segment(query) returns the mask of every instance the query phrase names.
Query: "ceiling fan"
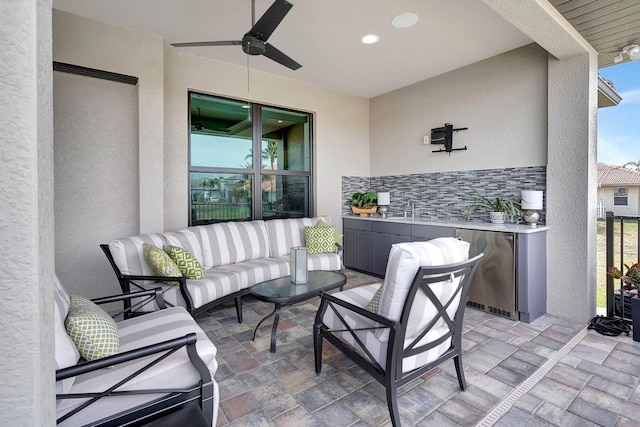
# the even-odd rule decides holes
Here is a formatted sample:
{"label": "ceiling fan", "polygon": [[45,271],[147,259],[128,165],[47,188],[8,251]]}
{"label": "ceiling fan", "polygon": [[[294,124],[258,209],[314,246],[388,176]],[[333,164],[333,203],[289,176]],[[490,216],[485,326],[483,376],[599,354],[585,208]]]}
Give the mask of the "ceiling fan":
{"label": "ceiling fan", "polygon": [[189,42],[183,43],[172,43],[171,45],[175,47],[229,46],[230,45],[241,45],[244,52],[250,55],[263,55],[272,60],[293,70],[297,70],[301,65],[279,50],[267,42],[268,39],[289,11],[294,6],[286,0],[276,0],[256,23],[255,20],[255,0],[252,0],[252,27],[242,38],[242,40],[220,41]]}

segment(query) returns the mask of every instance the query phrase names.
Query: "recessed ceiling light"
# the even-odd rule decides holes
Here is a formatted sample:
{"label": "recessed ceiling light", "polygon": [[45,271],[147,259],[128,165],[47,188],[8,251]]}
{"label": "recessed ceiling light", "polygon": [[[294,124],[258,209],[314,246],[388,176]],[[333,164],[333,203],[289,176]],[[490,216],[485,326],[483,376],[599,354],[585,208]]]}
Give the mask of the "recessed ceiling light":
{"label": "recessed ceiling light", "polygon": [[407,28],[411,27],[416,24],[419,18],[415,13],[408,12],[400,14],[393,18],[392,25],[396,28]]}
{"label": "recessed ceiling light", "polygon": [[250,107],[249,105],[245,104],[244,104],[240,107],[244,109],[249,109]]}
{"label": "recessed ceiling light", "polygon": [[377,43],[380,39],[381,38],[377,35],[373,34],[370,34],[365,36],[361,38],[362,43],[367,44],[373,44]]}

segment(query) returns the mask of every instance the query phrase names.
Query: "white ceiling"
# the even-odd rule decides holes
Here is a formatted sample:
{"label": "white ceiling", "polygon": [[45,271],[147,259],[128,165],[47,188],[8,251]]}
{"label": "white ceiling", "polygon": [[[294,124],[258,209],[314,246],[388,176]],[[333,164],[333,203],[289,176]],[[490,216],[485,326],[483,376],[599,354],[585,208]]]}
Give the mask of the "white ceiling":
{"label": "white ceiling", "polygon": [[[292,71],[262,56],[250,56],[250,68],[319,85],[342,92],[370,98],[531,43],[530,39],[478,0],[289,0],[294,6],[268,41],[301,64],[302,68]],[[163,37],[166,44],[179,42],[225,40],[239,40],[251,26],[251,0],[52,0],[54,8],[115,25]],[[226,62],[247,66],[247,57],[238,45],[217,47],[179,48],[185,52]],[[393,17],[402,12],[415,12],[420,18],[413,28],[397,29],[390,24]],[[272,0],[256,0],[256,20],[272,5]],[[362,45],[360,38],[369,33],[376,33],[382,39],[375,45]]]}

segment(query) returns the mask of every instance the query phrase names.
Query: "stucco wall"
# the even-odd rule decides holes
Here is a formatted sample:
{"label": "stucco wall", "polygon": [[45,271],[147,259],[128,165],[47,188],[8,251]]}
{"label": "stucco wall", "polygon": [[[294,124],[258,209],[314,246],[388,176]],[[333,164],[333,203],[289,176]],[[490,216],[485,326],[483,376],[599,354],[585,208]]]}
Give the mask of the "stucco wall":
{"label": "stucco wall", "polygon": [[0,285],[0,310],[2,318],[0,364],[1,380],[0,395],[0,426],[38,426],[54,424],[54,361],[52,357],[54,344],[50,326],[53,320],[53,167],[52,152],[53,132],[51,112],[51,1],[32,2],[0,2],[0,11],[3,23],[0,27],[0,157],[0,272],[2,278]]}
{"label": "stucco wall", "polygon": [[350,174],[369,175],[369,103],[367,99],[340,93],[298,81],[272,75],[250,69],[250,85],[247,89],[247,68],[239,66],[202,58],[167,47],[165,51],[165,221],[167,230],[186,226],[188,219],[188,89],[301,110],[314,113],[314,147],[316,206],[316,214],[330,215],[341,229],[341,176]]}
{"label": "stucco wall", "polygon": [[[57,10],[53,10],[53,57],[55,61],[138,77],[138,94],[139,178],[139,209],[140,215],[137,219],[141,233],[164,231],[163,171],[164,152],[162,143],[163,139],[163,120],[164,108],[163,83],[163,42],[162,38],[141,33],[83,18]],[[106,195],[105,203],[118,203],[117,197],[110,198]]]}
{"label": "stucco wall", "polygon": [[[543,166],[547,164],[547,53],[537,45],[532,44],[415,84],[372,99],[370,107],[370,159],[372,176],[408,174],[430,172],[507,168],[527,166]],[[469,147],[466,151],[447,153],[431,153],[443,145],[423,145],[423,136],[430,134],[430,128],[442,127],[446,123],[452,123],[455,128],[466,127],[470,129],[453,133],[453,148]]]}

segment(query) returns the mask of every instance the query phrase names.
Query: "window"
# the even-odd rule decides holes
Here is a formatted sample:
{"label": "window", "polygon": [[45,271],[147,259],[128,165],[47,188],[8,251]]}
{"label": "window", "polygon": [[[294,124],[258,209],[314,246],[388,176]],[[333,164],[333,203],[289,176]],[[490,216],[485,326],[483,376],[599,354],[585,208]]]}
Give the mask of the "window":
{"label": "window", "polygon": [[624,187],[620,187],[622,188],[614,188],[614,206],[627,206],[628,202],[628,188]]}
{"label": "window", "polygon": [[189,182],[190,190],[190,224],[195,225],[234,220],[309,217],[312,211],[312,118],[311,114],[191,92],[189,96],[190,110]]}

